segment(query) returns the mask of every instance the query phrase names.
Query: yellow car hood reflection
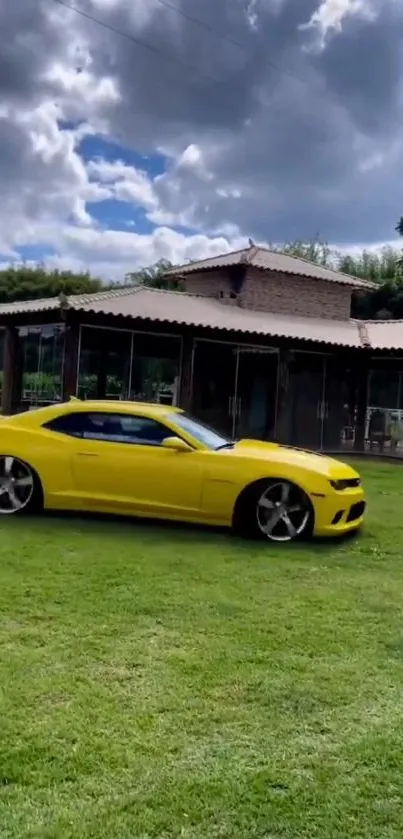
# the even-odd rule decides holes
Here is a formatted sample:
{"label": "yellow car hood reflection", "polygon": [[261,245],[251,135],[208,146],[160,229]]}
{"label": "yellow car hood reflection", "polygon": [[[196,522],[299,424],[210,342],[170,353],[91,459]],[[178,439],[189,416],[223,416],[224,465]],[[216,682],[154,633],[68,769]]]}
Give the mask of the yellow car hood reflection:
{"label": "yellow car hood reflection", "polygon": [[350,478],[358,477],[357,472],[347,464],[328,456],[279,444],[249,439],[237,441],[232,450],[233,455],[249,458],[266,459],[273,463],[286,464],[292,467],[298,467],[313,471],[331,479]]}

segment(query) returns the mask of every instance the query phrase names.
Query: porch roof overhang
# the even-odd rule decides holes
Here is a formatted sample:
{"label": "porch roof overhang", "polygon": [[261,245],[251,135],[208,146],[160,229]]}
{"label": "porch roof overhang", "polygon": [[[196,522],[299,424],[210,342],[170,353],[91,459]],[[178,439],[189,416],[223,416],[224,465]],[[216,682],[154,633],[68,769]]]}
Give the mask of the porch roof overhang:
{"label": "porch roof overhang", "polygon": [[290,339],[353,349],[374,349],[403,350],[403,322],[367,322],[350,319],[345,321],[294,316],[247,309],[212,298],[193,295],[187,293],[150,289],[140,285],[93,294],[75,295],[16,302],[0,305],[0,326],[9,323],[18,323],[19,318],[38,324],[43,316],[48,321],[52,313],[59,319],[75,314],[83,322],[85,315],[96,315],[127,322],[140,320],[179,327],[196,328],[270,338]]}

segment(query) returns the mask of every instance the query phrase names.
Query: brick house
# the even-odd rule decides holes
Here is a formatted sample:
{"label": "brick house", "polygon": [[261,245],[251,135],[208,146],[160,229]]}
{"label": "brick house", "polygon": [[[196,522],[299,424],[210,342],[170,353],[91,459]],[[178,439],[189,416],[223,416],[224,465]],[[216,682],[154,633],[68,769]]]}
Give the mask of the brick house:
{"label": "brick house", "polygon": [[[372,284],[305,261],[256,246],[176,268],[167,273],[176,279],[181,289],[175,293],[137,286],[100,293],[0,305],[0,326],[3,330],[2,412],[9,413],[71,396],[175,402],[233,437],[245,436],[268,439],[319,450],[338,451],[351,447],[363,452],[370,446],[400,454],[400,420],[403,415],[403,322],[366,322],[350,319],[352,294],[370,288]],[[371,425],[372,414],[377,417],[377,433]]]}

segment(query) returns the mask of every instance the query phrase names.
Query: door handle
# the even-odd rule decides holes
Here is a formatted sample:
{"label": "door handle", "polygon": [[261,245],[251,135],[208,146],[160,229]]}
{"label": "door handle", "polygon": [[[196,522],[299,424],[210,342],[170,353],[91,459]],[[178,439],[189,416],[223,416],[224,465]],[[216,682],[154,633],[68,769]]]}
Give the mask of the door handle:
{"label": "door handle", "polygon": [[98,457],[99,455],[95,452],[79,452],[77,453],[79,457]]}

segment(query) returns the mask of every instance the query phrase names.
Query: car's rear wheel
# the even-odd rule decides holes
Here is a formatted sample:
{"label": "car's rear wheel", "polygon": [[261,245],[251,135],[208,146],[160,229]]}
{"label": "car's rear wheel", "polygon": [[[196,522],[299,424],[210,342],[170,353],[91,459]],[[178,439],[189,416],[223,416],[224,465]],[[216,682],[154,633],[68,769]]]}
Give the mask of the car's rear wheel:
{"label": "car's rear wheel", "polygon": [[33,469],[25,462],[17,458],[7,455],[0,455],[0,515],[14,515],[31,512],[35,512],[42,506],[42,491],[39,479]]}
{"label": "car's rear wheel", "polygon": [[234,516],[234,528],[243,535],[253,538],[258,538],[280,543],[290,542],[311,535],[313,526],[314,515],[312,505],[305,492],[291,482],[281,479],[272,479],[258,482],[245,490],[238,500]]}

